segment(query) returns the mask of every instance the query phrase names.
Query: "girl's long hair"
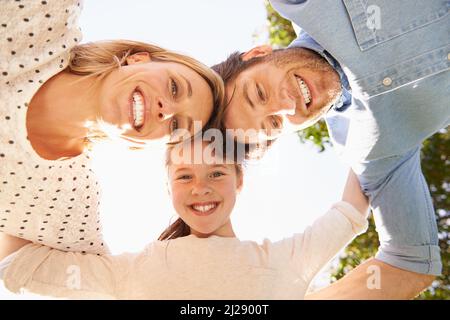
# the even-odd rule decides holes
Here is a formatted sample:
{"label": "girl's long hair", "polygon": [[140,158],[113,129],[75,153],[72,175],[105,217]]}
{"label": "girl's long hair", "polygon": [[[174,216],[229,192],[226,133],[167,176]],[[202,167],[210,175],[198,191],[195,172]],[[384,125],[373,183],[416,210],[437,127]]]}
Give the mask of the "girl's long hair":
{"label": "girl's long hair", "polygon": [[159,241],[174,239],[190,235],[190,227],[180,218],[179,217],[176,221],[171,224],[170,225],[167,229],[162,232],[158,239]]}

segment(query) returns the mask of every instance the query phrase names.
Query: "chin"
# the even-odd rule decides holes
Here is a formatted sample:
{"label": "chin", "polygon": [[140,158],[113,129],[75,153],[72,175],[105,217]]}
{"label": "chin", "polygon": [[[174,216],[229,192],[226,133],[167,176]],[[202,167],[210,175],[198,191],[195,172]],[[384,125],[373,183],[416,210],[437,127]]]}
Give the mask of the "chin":
{"label": "chin", "polygon": [[320,119],[322,117],[318,117],[318,118],[309,119],[304,122],[296,127],[296,131],[304,130],[305,129],[312,126],[317,123]]}
{"label": "chin", "polygon": [[212,235],[216,230],[217,229],[211,228],[204,228],[202,229],[197,229],[197,232],[203,235],[208,236]]}
{"label": "chin", "polygon": [[197,234],[207,237],[214,234],[217,230],[217,228],[211,227],[207,227],[203,226],[203,227],[192,228],[196,231]]}
{"label": "chin", "polygon": [[299,126],[299,130],[302,130],[312,126],[322,119],[328,111],[332,105],[326,105],[317,109],[311,117]]}

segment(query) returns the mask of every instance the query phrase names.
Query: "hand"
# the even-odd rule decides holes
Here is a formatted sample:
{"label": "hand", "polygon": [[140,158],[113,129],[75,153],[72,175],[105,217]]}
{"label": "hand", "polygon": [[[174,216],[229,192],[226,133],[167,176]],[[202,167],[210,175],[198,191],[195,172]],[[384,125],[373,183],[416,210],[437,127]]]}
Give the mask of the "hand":
{"label": "hand", "polygon": [[339,280],[326,287],[305,296],[305,300],[384,300],[413,299],[422,291],[432,284],[435,276],[416,273],[394,267],[376,259],[371,258],[358,266]]}

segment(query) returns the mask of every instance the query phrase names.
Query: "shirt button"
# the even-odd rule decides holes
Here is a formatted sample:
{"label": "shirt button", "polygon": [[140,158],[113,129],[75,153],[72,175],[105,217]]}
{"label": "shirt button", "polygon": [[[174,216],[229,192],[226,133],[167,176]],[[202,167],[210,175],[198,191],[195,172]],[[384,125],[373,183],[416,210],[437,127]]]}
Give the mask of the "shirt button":
{"label": "shirt button", "polygon": [[392,83],[392,79],[389,77],[387,77],[383,79],[383,85],[386,86],[390,86]]}

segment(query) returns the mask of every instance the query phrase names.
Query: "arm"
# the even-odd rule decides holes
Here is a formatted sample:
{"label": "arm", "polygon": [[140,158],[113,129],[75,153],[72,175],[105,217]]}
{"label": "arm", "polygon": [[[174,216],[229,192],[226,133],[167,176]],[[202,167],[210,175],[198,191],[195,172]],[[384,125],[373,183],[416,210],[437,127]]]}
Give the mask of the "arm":
{"label": "arm", "polygon": [[1,272],[5,287],[16,294],[23,288],[34,293],[49,296],[80,299],[93,298],[110,299],[126,295],[127,282],[123,280],[128,273],[137,255],[133,254],[124,254],[117,256],[101,256],[94,254],[84,254],[76,252],[66,252],[36,244],[31,244],[21,239],[3,234],[0,240],[0,248],[2,259],[13,252],[17,253]]}
{"label": "arm", "polygon": [[[0,8],[0,20],[7,25],[0,28],[0,55],[2,58],[0,61],[0,67],[1,73],[5,72],[6,74],[2,76],[2,80],[13,78],[39,67],[44,62],[49,62],[49,57],[48,52],[52,51],[57,62],[54,67],[58,67],[61,54],[69,55],[69,50],[79,42],[73,38],[81,39],[81,32],[77,25],[78,18],[83,2],[82,0],[71,0],[65,1],[51,0],[47,0],[44,5],[41,1],[27,1],[26,5],[15,1],[2,1]],[[29,48],[30,44],[34,44],[34,48]],[[39,62],[32,59],[39,58]],[[29,36],[32,30],[33,35]],[[14,56],[10,53],[14,51]],[[52,30],[47,29],[51,26]],[[51,40],[46,42],[47,38]]]}
{"label": "arm", "polygon": [[367,214],[368,202],[365,196],[362,192],[356,175],[350,170],[341,201],[333,205],[331,209],[324,215],[319,218],[310,226],[306,228],[302,234],[296,234],[293,238],[292,249],[287,250],[293,252],[292,259],[294,266],[297,270],[298,274],[308,282],[335,256],[357,235],[367,229]]}
{"label": "arm", "polygon": [[0,261],[2,260],[11,254],[18,251],[20,249],[27,244],[31,242],[30,241],[12,236],[8,235],[4,233],[0,233]]}
{"label": "arm", "polygon": [[393,158],[371,161],[358,177],[365,192],[369,198],[380,242],[380,246],[375,258],[397,268],[410,271],[417,274],[440,275],[442,267],[435,212],[427,183],[421,171],[420,154],[420,145],[402,155]]}
{"label": "arm", "polygon": [[[408,156],[404,158],[402,164],[387,177],[383,183],[374,183],[372,179],[368,177],[369,170],[362,176],[363,184],[372,201],[377,229],[380,233],[380,241],[387,240],[384,259],[391,260],[401,267],[405,261],[405,267],[401,268],[374,258],[367,260],[341,279],[327,287],[307,296],[307,299],[412,299],[431,284],[435,277],[427,267],[422,274],[406,269],[406,266],[410,268],[421,267],[420,257],[414,257],[415,251],[410,250],[405,254],[401,254],[401,248],[410,245],[417,238],[424,243],[430,243],[430,238],[424,238],[424,232],[433,220],[432,207],[427,188],[420,169],[418,149]],[[400,245],[398,250],[391,249],[391,243]],[[429,264],[426,258],[426,262],[425,267]]]}
{"label": "arm", "polygon": [[419,274],[394,267],[387,264],[381,261],[371,258],[358,266],[341,279],[331,285],[326,287],[306,296],[305,299],[312,300],[327,300],[329,299],[349,300],[365,299],[363,300],[400,299],[412,299],[425,289],[432,283],[434,276]]}
{"label": "arm", "polygon": [[351,204],[361,213],[365,216],[367,212],[369,206],[368,199],[364,194],[361,189],[359,181],[357,177],[354,172],[350,169],[345,187],[343,193],[342,200]]}

